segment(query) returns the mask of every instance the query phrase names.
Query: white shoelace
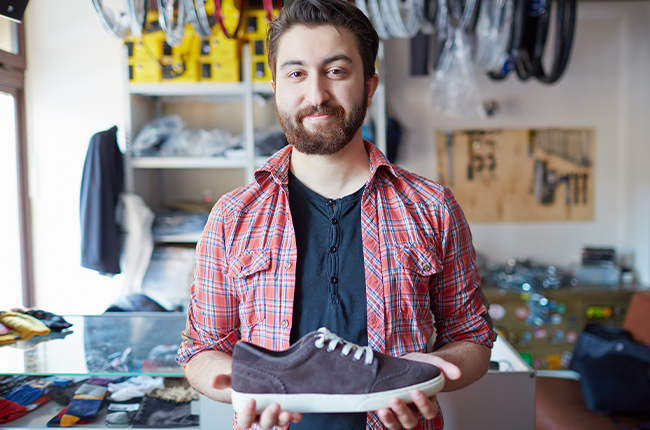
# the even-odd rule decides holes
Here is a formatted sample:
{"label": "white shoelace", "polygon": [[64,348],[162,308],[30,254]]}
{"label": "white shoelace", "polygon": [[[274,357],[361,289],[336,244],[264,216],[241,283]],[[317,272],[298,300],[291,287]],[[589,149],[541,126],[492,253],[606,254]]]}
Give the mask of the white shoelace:
{"label": "white shoelace", "polygon": [[353,359],[357,361],[365,354],[365,359],[364,363],[368,365],[372,364],[374,358],[372,349],[368,346],[363,347],[346,341],[340,337],[332,333],[327,328],[323,327],[318,330],[319,334],[315,344],[317,348],[321,348],[328,342],[327,352],[332,352],[340,342],[343,346],[341,353],[342,356],[348,356],[352,349],[355,349]]}

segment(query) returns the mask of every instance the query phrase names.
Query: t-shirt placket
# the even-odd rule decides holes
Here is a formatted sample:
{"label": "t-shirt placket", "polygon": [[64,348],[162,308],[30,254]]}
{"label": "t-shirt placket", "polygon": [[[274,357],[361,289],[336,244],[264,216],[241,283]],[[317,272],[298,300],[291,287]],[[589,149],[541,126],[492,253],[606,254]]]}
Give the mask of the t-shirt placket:
{"label": "t-shirt placket", "polygon": [[328,208],[328,213],[330,213],[330,236],[329,234],[330,239],[328,251],[329,269],[329,288],[330,304],[339,306],[340,302],[340,298],[338,288],[340,267],[339,260],[339,254],[338,250],[339,246],[341,233],[339,220],[341,212],[341,200],[336,201],[332,199],[327,199],[325,203]]}

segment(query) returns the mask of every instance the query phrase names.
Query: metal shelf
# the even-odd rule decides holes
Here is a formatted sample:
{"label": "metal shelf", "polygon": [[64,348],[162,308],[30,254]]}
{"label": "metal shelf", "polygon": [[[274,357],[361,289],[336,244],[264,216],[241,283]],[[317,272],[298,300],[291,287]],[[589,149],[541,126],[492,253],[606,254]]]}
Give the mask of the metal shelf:
{"label": "metal shelf", "polygon": [[221,84],[215,83],[202,83],[166,83],[144,84],[129,84],[129,90],[130,94],[146,96],[239,96],[243,95],[245,88],[245,84],[241,82],[237,83],[225,83]]}
{"label": "metal shelf", "polygon": [[222,168],[247,168],[247,160],[243,158],[207,157],[132,157],[130,161],[133,168],[146,169],[199,169]]}

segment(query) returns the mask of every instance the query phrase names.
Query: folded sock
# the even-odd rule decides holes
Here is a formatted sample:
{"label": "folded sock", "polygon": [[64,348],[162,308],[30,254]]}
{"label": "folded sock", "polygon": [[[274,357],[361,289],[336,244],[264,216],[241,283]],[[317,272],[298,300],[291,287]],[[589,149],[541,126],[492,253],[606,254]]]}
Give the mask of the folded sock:
{"label": "folded sock", "polygon": [[25,406],[21,405],[9,400],[4,399],[0,399],[0,425],[14,420],[22,416],[24,416],[20,414],[26,411]]}
{"label": "folded sock", "polygon": [[23,409],[19,410],[11,405],[4,405],[9,407],[3,411],[3,406],[0,406],[0,425],[8,422],[13,421],[26,415],[35,409],[42,404],[46,403],[51,399],[46,396],[41,396],[32,403],[27,406],[17,405],[13,402],[0,399],[0,403],[8,402],[9,403],[14,403],[14,405]]}
{"label": "folded sock", "polygon": [[[49,421],[46,426],[49,427],[61,427],[60,423],[61,419],[67,412],[68,407],[63,408],[58,414]],[[80,420],[75,424],[80,425],[86,424],[90,421],[83,420]]]}
{"label": "folded sock", "polygon": [[158,388],[149,393],[150,396],[165,400],[177,402],[186,402],[194,400],[198,400],[199,397],[197,392],[192,388],[185,378],[164,378],[164,388]]}
{"label": "folded sock", "polygon": [[15,312],[10,312],[0,311],[0,322],[11,329],[7,334],[0,335],[0,344],[14,342],[18,340],[26,340],[38,335],[43,336],[50,333],[50,329],[38,319],[26,314]]}
{"label": "folded sock", "polygon": [[40,320],[48,327],[53,331],[59,332],[66,328],[73,326],[62,317],[53,313],[41,310],[28,310],[23,313],[32,316]]}
{"label": "folded sock", "polygon": [[45,389],[38,387],[34,387],[28,384],[26,384],[19,387],[14,388],[10,393],[5,396],[5,400],[9,400],[23,406],[27,406],[44,393]]}
{"label": "folded sock", "polygon": [[150,392],[158,388],[162,388],[164,385],[164,379],[161,377],[153,377],[145,375],[141,375],[129,379],[121,383],[113,384],[108,384],[108,389],[111,393],[111,399],[118,401],[126,401],[135,398],[141,397]]}
{"label": "folded sock", "polygon": [[106,417],[105,423],[107,427],[125,427],[130,426],[140,406],[140,403],[129,403],[127,404],[110,404],[108,408],[108,413]]}
{"label": "folded sock", "polygon": [[191,402],[178,403],[164,400],[145,395],[139,410],[134,419],[133,424],[133,428],[159,428],[180,427],[199,426],[199,415],[191,415]]}
{"label": "folded sock", "polygon": [[70,404],[63,413],[58,415],[48,422],[48,427],[58,426],[65,427],[84,422],[92,421],[96,416],[103,404],[105,395],[108,389],[104,386],[85,383],[76,391],[73,399]]}

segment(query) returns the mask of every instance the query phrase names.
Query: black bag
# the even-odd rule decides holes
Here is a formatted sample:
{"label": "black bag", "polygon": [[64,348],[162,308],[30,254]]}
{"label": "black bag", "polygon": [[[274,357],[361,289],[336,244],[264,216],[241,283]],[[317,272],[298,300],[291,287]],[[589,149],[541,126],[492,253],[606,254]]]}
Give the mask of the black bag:
{"label": "black bag", "polygon": [[595,324],[588,324],[580,335],[569,367],[581,375],[582,394],[586,405],[590,410],[606,414],[626,415],[643,417],[650,416],[650,347],[634,341],[628,332],[622,329]]}

